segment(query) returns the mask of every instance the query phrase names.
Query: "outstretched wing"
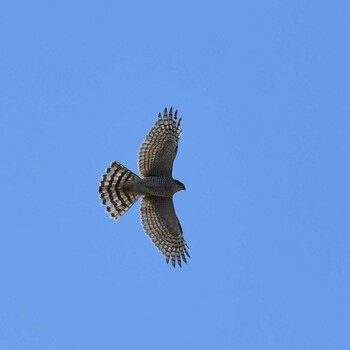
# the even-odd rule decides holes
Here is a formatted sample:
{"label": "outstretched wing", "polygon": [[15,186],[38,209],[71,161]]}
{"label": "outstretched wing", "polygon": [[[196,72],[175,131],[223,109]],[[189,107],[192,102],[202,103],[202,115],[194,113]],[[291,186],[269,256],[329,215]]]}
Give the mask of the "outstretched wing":
{"label": "outstretched wing", "polygon": [[144,142],[140,147],[138,160],[139,164],[139,171],[142,176],[158,175],[171,176],[172,174],[173,163],[177,153],[178,144],[181,134],[181,117],[177,122],[177,109],[173,117],[173,111],[171,106],[168,116],[166,107],[163,116],[159,113],[157,121],[148,134]]}
{"label": "outstretched wing", "polygon": [[179,221],[176,215],[172,198],[170,197],[156,197],[146,196],[142,198],[141,207],[141,218],[144,229],[158,249],[165,255],[167,263],[171,257],[172,264],[175,268],[176,260],[180,267],[182,259],[186,263],[186,255],[189,257],[187,249],[188,247],[183,237],[182,229]]}

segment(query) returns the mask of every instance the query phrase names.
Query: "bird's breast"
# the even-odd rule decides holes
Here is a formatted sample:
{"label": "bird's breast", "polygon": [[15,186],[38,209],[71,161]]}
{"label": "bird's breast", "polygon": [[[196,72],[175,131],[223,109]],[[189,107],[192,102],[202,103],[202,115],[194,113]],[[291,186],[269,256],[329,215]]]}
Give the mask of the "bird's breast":
{"label": "bird's breast", "polygon": [[128,181],[123,184],[124,190],[130,193],[142,195],[154,196],[165,197],[171,197],[175,192],[175,186],[174,181],[171,177],[159,176],[151,176],[149,177],[141,178]]}

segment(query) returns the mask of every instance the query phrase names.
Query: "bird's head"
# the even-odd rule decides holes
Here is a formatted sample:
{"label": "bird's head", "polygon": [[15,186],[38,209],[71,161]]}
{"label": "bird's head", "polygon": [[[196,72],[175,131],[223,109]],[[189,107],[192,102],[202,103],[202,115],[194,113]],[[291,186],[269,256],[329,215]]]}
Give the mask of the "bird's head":
{"label": "bird's head", "polygon": [[179,181],[178,180],[174,180],[176,187],[176,192],[183,190],[186,190],[185,185]]}

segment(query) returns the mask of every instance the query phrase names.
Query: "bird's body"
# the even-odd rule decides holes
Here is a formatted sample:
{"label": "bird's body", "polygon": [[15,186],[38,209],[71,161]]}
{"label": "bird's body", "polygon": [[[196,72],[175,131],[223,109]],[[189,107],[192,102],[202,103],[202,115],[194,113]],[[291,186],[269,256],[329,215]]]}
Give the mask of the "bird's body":
{"label": "bird's body", "polygon": [[126,192],[141,195],[161,197],[171,197],[178,191],[182,189],[178,186],[178,182],[171,177],[161,176],[151,176],[143,178],[139,178],[132,180],[127,181],[123,183],[122,187]]}
{"label": "bird's body", "polygon": [[172,197],[175,193],[186,188],[181,182],[173,179],[172,174],[173,163],[177,153],[178,144],[181,134],[181,118],[177,121],[177,110],[174,117],[171,108],[168,115],[166,108],[163,115],[158,114],[158,120],[147,136],[139,151],[139,169],[141,177],[136,175],[120,163],[115,161],[103,176],[99,187],[100,197],[111,217],[117,220],[141,197],[141,218],[144,229],[157,247],[165,255],[167,263],[170,259],[174,267],[176,262],[181,266],[181,261],[187,262],[186,255],[189,257],[181,226],[175,212]]}

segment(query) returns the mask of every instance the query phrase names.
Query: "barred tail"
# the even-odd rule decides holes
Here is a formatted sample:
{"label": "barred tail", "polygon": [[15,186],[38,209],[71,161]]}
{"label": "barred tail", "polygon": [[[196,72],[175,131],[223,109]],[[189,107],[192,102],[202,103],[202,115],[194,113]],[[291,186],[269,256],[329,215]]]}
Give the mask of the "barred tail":
{"label": "barred tail", "polygon": [[138,176],[118,162],[114,161],[109,168],[106,169],[106,174],[102,178],[99,188],[100,196],[102,204],[106,206],[106,211],[110,213],[111,217],[117,220],[135,203],[139,196],[137,195],[125,192],[122,188],[122,184],[127,181],[139,178]]}

